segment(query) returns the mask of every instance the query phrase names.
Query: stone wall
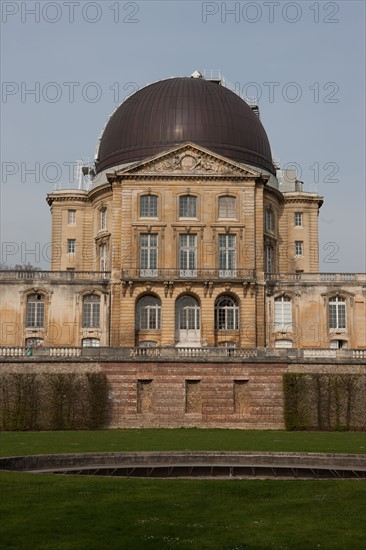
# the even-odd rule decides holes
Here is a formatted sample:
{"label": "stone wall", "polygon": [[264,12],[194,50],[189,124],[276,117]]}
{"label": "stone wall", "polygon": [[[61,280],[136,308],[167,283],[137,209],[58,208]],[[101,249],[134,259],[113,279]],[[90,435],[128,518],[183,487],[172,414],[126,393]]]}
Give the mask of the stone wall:
{"label": "stone wall", "polygon": [[169,428],[186,427],[254,429],[284,429],[284,409],[283,376],[286,372],[301,373],[353,374],[358,375],[366,373],[365,359],[355,360],[308,358],[260,357],[240,359],[228,358],[182,358],[178,360],[152,358],[118,358],[117,350],[112,358],[103,360],[83,357],[71,358],[3,358],[0,364],[0,373],[74,373],[99,372],[107,375],[111,408],[111,421],[108,428],[137,428],[160,427]]}

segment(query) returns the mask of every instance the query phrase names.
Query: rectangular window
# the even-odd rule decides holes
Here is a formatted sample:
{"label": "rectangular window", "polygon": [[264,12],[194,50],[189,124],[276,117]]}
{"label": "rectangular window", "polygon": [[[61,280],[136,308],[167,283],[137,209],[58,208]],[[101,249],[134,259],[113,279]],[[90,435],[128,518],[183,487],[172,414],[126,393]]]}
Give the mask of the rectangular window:
{"label": "rectangular window", "polygon": [[27,327],[36,328],[40,328],[44,327],[44,302],[29,302],[27,305]]}
{"label": "rectangular window", "polygon": [[68,254],[74,254],[76,249],[76,240],[74,239],[68,239],[67,244],[67,248]]}
{"label": "rectangular window", "polygon": [[100,271],[106,271],[107,269],[107,246],[106,244],[102,244],[100,247]]}
{"label": "rectangular window", "polygon": [[285,297],[281,297],[276,299],[274,303],[275,325],[275,330],[286,331],[292,331],[292,303],[290,298]]}
{"label": "rectangular window", "polygon": [[273,249],[271,246],[266,246],[266,272],[268,273],[272,273],[273,271],[273,258],[274,254]]}
{"label": "rectangular window", "polygon": [[329,301],[329,325],[330,329],[346,329],[346,304],[343,298],[336,297]]}
{"label": "rectangular window", "polygon": [[101,230],[105,230],[107,227],[107,210],[106,208],[102,208],[100,211],[100,228]]}
{"label": "rectangular window", "polygon": [[227,196],[222,196],[224,197],[219,197],[218,203],[219,207],[219,218],[234,219],[236,218],[236,199],[235,197]]}
{"label": "rectangular window", "polygon": [[298,256],[302,256],[303,254],[303,241],[295,241],[295,255]]}
{"label": "rectangular window", "polygon": [[270,208],[266,208],[265,213],[265,225],[266,231],[273,231],[273,213],[271,209]]}
{"label": "rectangular window", "polygon": [[236,235],[225,234],[227,235],[219,235],[219,277],[236,277]]}
{"label": "rectangular window", "polygon": [[296,212],[294,216],[295,220],[295,226],[297,227],[301,227],[302,225],[302,213],[300,212]]}
{"label": "rectangular window", "polygon": [[196,205],[197,201],[196,197],[188,195],[184,196],[179,197],[179,217],[181,217],[196,218],[197,212]]}
{"label": "rectangular window", "polygon": [[69,225],[73,225],[76,224],[76,210],[68,210],[68,223]]}
{"label": "rectangular window", "polygon": [[140,216],[143,217],[156,217],[158,216],[157,207],[157,196],[153,195],[143,195],[140,199]]}
{"label": "rectangular window", "polygon": [[158,234],[140,234],[140,275],[143,277],[156,277],[158,273],[157,271],[158,267]]}
{"label": "rectangular window", "polygon": [[83,328],[100,328],[100,298],[96,296],[92,296],[84,300],[83,305]]}
{"label": "rectangular window", "polygon": [[180,277],[193,277],[197,276],[196,266],[197,260],[197,235],[193,234],[181,234],[179,241],[179,261]]}

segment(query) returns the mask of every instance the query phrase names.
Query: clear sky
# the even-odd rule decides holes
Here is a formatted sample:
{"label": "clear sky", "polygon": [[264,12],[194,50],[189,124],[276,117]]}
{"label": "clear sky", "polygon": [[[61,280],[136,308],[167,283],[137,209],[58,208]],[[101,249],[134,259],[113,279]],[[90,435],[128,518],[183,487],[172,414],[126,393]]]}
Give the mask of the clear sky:
{"label": "clear sky", "polygon": [[148,83],[172,76],[188,76],[195,70],[220,69],[224,76],[248,96],[260,96],[261,119],[269,137],[273,152],[285,166],[295,163],[307,191],[316,191],[326,199],[319,216],[320,236],[320,271],[365,272],[365,1],[327,2],[259,2],[141,1],[125,2],[113,0],[95,2],[62,1],[1,1],[1,70],[2,86],[1,109],[1,223],[2,261],[12,264],[28,261],[47,270],[51,230],[49,209],[44,197],[56,186],[70,187],[70,167],[78,158],[93,159],[98,138],[107,118],[127,95]]}

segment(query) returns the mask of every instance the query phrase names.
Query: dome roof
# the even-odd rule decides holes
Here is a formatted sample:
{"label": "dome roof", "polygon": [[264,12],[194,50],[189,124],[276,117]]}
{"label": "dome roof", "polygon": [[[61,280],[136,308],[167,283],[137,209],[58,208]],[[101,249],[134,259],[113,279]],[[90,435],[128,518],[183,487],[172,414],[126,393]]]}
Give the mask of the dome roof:
{"label": "dome roof", "polygon": [[147,86],[136,92],[119,106],[109,120],[101,138],[96,164],[97,172],[122,164],[137,161],[164,151],[170,148],[189,141],[235,161],[248,164],[274,173],[270,145],[265,131],[258,117],[243,99],[228,89],[215,82],[201,78],[183,77],[163,80]]}

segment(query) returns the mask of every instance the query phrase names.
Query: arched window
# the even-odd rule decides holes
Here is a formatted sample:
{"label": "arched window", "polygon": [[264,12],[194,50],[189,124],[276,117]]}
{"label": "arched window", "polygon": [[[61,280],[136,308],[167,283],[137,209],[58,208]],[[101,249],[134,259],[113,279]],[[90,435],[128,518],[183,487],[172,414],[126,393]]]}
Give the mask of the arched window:
{"label": "arched window", "polygon": [[96,338],[84,338],[82,341],[82,347],[99,347],[100,345],[100,340]]}
{"label": "arched window", "polygon": [[196,218],[197,214],[197,200],[195,196],[188,195],[184,195],[184,196],[179,197],[179,217],[181,217]]}
{"label": "arched window", "polygon": [[238,330],[239,326],[239,308],[236,300],[229,296],[222,296],[216,300],[215,309],[215,326],[216,330]]}
{"label": "arched window", "polygon": [[28,296],[27,301],[26,326],[30,328],[44,328],[45,310],[45,298],[43,294],[36,293]]}
{"label": "arched window", "polygon": [[236,198],[232,196],[223,196],[218,198],[218,214],[219,218],[230,219],[236,218]]}
{"label": "arched window", "polygon": [[84,296],[83,300],[82,323],[83,328],[100,328],[100,297],[97,295],[90,295],[92,294]]}
{"label": "arched window", "polygon": [[197,300],[191,296],[183,296],[177,301],[176,306],[176,318],[177,328],[181,330],[198,330],[200,327],[200,307]]}
{"label": "arched window", "polygon": [[158,198],[157,196],[148,194],[149,195],[145,195],[141,196],[140,201],[140,216],[143,217],[157,217],[158,215],[158,210],[157,206]]}
{"label": "arched window", "polygon": [[346,329],[346,300],[341,297],[337,296],[329,299],[329,329]]}
{"label": "arched window", "polygon": [[290,298],[284,295],[279,297],[275,298],[274,303],[274,326],[275,330],[286,331],[292,331],[292,303]]}
{"label": "arched window", "polygon": [[160,299],[153,296],[144,296],[137,302],[136,313],[136,328],[140,330],[161,330],[161,303]]}

